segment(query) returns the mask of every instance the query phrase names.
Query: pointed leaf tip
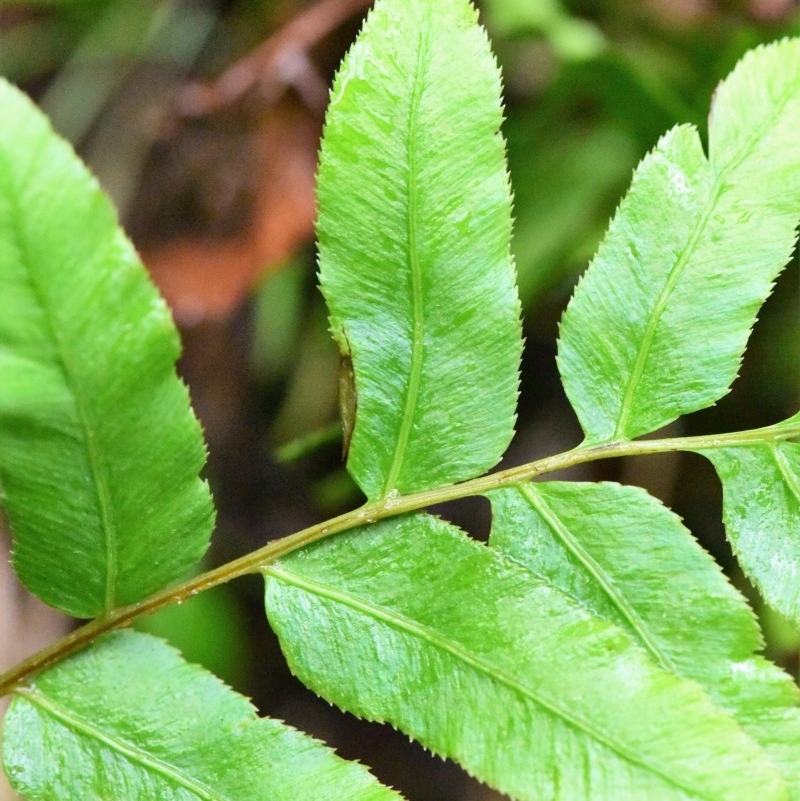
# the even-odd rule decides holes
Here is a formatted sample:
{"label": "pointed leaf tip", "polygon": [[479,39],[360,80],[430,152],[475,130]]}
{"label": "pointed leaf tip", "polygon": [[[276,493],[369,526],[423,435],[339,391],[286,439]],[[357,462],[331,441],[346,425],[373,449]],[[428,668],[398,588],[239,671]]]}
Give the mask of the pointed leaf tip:
{"label": "pointed leaf tip", "polygon": [[347,342],[354,371],[357,406],[348,462],[349,470],[370,499],[456,482],[481,474],[500,459],[513,434],[521,343],[520,312],[510,251],[511,199],[501,134],[500,76],[483,30],[478,26],[474,7],[465,0],[378,0],[335,80],[320,156],[318,230],[321,286],[329,305],[332,329]]}
{"label": "pointed leaf tip", "polygon": [[590,443],[627,439],[653,431],[683,414],[709,406],[725,394],[735,378],[756,315],[792,252],[800,209],[800,40],[794,38],[750,52],[716,91],[709,131],[709,159],[705,157],[697,132],[685,125],[669,131],[641,164],[597,254],[575,292],[561,323],[558,361],[565,389]]}

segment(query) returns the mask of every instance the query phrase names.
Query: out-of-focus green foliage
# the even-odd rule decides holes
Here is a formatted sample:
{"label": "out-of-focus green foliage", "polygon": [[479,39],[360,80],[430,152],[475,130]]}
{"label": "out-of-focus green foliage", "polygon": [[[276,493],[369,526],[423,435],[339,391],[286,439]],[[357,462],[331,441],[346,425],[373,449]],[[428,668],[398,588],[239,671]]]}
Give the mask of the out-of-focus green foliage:
{"label": "out-of-focus green foliage", "polygon": [[139,630],[169,640],[170,644],[177,648],[188,662],[200,665],[233,687],[244,688],[248,686],[252,664],[251,650],[243,617],[244,610],[230,587],[224,586],[190,598],[180,605],[172,605],[151,616],[140,619],[135,627]]}
{"label": "out-of-focus green foliage", "polygon": [[494,28],[500,36],[515,36],[533,33],[540,33],[545,36],[558,55],[566,60],[581,60],[593,58],[601,52],[605,45],[605,39],[599,28],[587,21],[569,15],[559,0],[485,0],[483,4]]}
{"label": "out-of-focus green foliage", "polygon": [[[778,30],[721,3],[711,16],[692,16],[689,10],[672,9],[669,3],[605,2],[563,4],[522,0],[515,2],[483,2],[484,19],[493,35],[506,80],[506,132],[515,198],[515,252],[523,305],[531,312],[549,293],[565,299],[573,282],[596,249],[607,222],[642,155],[653,147],[664,130],[679,122],[694,122],[705,139],[708,99],[719,76],[726,73],[748,48],[794,30],[790,15]],[[592,30],[601,31],[604,45],[578,61],[560,50],[550,34],[553,25],[584,25],[590,18]]]}

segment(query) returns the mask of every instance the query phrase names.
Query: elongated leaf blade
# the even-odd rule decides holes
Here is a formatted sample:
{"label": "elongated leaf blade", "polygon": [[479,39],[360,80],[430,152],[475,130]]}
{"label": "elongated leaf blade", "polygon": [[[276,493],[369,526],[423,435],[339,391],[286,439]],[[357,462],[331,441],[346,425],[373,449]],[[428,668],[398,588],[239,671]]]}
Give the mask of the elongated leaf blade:
{"label": "elongated leaf blade", "polygon": [[535,578],[530,571],[462,534],[450,525],[424,514],[391,520],[302,551],[267,568],[266,608],[293,671],[315,692],[359,716],[391,722],[435,752],[455,759],[477,777],[515,798],[536,801],[542,798],[632,800],[787,798],[784,785],[773,767],[726,713],[715,707],[697,686],[658,668],[622,630],[586,613],[566,595]]}
{"label": "elongated leaf blade", "polygon": [[319,801],[323,799],[353,799],[357,801],[399,801],[400,796],[379,784],[362,766],[337,758],[330,749],[276,720],[259,718],[251,704],[203,669],[187,664],[174,649],[149,635],[122,631],[107,637],[84,652],[45,673],[18,692],[6,716],[4,731],[4,767],[16,791],[38,801],[133,799],[140,801],[264,801]]}
{"label": "elongated leaf blade", "polygon": [[716,702],[730,711],[782,770],[793,797],[800,797],[800,756],[796,747],[800,737],[800,693],[791,678],[755,654],[762,646],[759,628],[744,598],[734,590],[710,556],[698,546],[678,517],[640,489],[610,483],[592,484],[550,482],[491,492],[493,527],[489,544],[525,565],[537,576],[574,597],[592,613],[625,629],[663,668],[699,682]]}
{"label": "elongated leaf blade", "polygon": [[205,551],[213,523],[213,510],[207,486],[197,478],[206,456],[201,431],[189,408],[186,389],[174,373],[180,344],[168,311],[117,224],[111,205],[67,144],[55,136],[45,119],[19,91],[0,81],[0,264],[0,486],[14,536],[14,567],[27,587],[48,603],[80,617],[93,617],[115,606],[137,600],[183,574]]}
{"label": "elongated leaf blade", "polygon": [[501,134],[500,76],[473,7],[465,0],[379,0],[335,80],[320,156],[318,229],[321,285],[329,306],[332,331],[342,352],[353,360],[357,408],[348,461],[349,470],[369,499],[451,483],[483,473],[500,459],[513,433],[521,343],[519,307],[510,252],[511,202]]}
{"label": "elongated leaf blade", "polygon": [[800,445],[788,442],[757,442],[751,444],[699,451],[712,462],[723,484],[723,511],[726,533],[741,567],[769,604],[796,622],[800,621]]}
{"label": "elongated leaf blade", "polygon": [[694,128],[678,127],[665,135],[637,169],[630,191],[620,207],[597,255],[578,287],[563,318],[559,346],[559,366],[567,394],[591,443],[631,438],[656,429],[685,413],[711,405],[727,392],[737,372],[755,316],[791,253],[800,211],[800,40],[787,40],[749,52],[715,95],[710,123],[708,160]]}

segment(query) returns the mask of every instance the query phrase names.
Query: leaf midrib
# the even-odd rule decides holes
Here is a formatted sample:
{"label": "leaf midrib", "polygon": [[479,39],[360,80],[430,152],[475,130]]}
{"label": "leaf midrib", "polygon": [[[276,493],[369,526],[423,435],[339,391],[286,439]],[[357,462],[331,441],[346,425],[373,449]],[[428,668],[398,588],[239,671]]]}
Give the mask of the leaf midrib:
{"label": "leaf midrib", "polygon": [[594,740],[614,753],[621,759],[661,778],[668,784],[697,798],[709,801],[720,801],[717,796],[709,796],[703,791],[682,782],[640,758],[623,744],[616,742],[585,720],[564,709],[555,702],[545,698],[521,683],[512,676],[471,653],[459,644],[442,636],[435,630],[404,615],[369,602],[351,593],[294,573],[278,563],[264,567],[263,572],[307,592],[340,604],[381,622],[396,630],[428,642],[430,646],[441,650],[460,660],[475,671],[505,686],[587,737]]}
{"label": "leaf midrib", "polygon": [[408,165],[406,186],[408,195],[407,226],[408,267],[411,283],[412,304],[411,365],[403,406],[403,413],[393,456],[384,487],[382,497],[388,497],[396,488],[398,478],[403,465],[417,406],[422,374],[424,342],[424,312],[422,282],[422,271],[418,246],[418,190],[417,139],[420,108],[423,92],[423,74],[430,46],[430,37],[432,6],[426,2],[426,18],[421,26],[416,67],[413,77],[413,88],[408,119],[406,156]]}
{"label": "leaf midrib", "polygon": [[770,453],[777,467],[782,478],[798,503],[800,503],[800,482],[791,467],[788,463],[782,448],[780,448],[774,443],[767,446]]}
{"label": "leaf midrib", "polygon": [[678,672],[676,667],[651,634],[646,623],[618,589],[614,581],[603,568],[582,545],[538,491],[530,484],[518,485],[519,491],[523,497],[544,520],[553,534],[578,561],[594,582],[608,599],[628,626],[657,663],[665,670],[674,673]]}
{"label": "leaf midrib", "polygon": [[[774,106],[773,114],[765,118],[732,158],[716,172],[716,177],[709,191],[709,196],[686,244],[671,268],[666,282],[659,296],[645,328],[634,366],[624,392],[617,421],[612,440],[618,440],[626,437],[625,430],[634,406],[634,397],[646,366],[655,337],[656,330],[672,294],[702,235],[721,196],[726,176],[738,167],[782,114],[785,107],[793,96],[793,92],[788,89]],[[706,157],[705,166],[711,171],[714,166],[710,159]]]}
{"label": "leaf midrib", "polygon": [[[37,301],[43,310],[51,341],[55,344],[60,361],[65,383],[74,402],[78,420],[84,434],[84,441],[95,491],[100,519],[103,531],[106,560],[104,599],[104,609],[108,611],[116,606],[115,588],[118,565],[115,531],[113,520],[111,495],[96,442],[91,416],[83,399],[85,394],[81,389],[66,338],[58,323],[58,319],[38,274],[37,267],[30,255],[21,219],[22,211],[18,203],[22,192],[17,186],[10,194],[10,203],[12,211],[11,229],[20,258],[26,270]],[[48,152],[46,146],[36,149],[37,154],[31,161],[28,172],[33,173],[39,159]],[[27,185],[26,175],[19,175],[19,186]],[[7,170],[9,175],[15,175],[15,170]]]}
{"label": "leaf midrib", "polygon": [[81,735],[94,739],[110,749],[126,757],[143,768],[158,774],[176,783],[205,801],[234,801],[227,796],[219,794],[205,784],[188,775],[183,771],[124,739],[115,737],[89,722],[82,716],[42,692],[40,688],[19,688],[16,693],[35,706],[50,714],[64,725]]}

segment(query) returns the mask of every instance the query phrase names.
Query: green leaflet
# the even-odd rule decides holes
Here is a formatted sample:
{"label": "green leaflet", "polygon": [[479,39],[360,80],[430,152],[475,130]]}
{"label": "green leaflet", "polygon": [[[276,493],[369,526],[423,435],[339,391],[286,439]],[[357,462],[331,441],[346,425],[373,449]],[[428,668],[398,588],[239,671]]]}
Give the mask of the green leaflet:
{"label": "green leaflet", "polygon": [[609,483],[595,484],[548,482],[492,492],[493,526],[490,545],[522,563],[542,579],[572,596],[593,614],[627,630],[663,668],[699,682],[714,701],[729,710],[781,769],[794,797],[800,797],[800,756],[796,747],[800,739],[800,693],[790,677],[754,654],[762,645],[759,628],[743,597],[732,588],[714,561],[698,545],[676,516],[641,489]]}
{"label": "green leaflet", "polygon": [[756,442],[745,445],[698,451],[712,462],[723,484],[723,512],[727,536],[745,573],[758,587],[766,601],[777,610],[795,621],[800,621],[800,445],[787,442]]}
{"label": "green leaflet", "polygon": [[465,0],[385,0],[376,5],[336,78],[324,133],[318,180],[320,280],[330,310],[331,326],[342,352],[350,355],[354,369],[357,409],[348,462],[349,471],[370,499],[452,483],[481,474],[499,461],[513,434],[521,341],[519,307],[510,252],[511,202],[501,134],[500,77],[483,30],[477,26],[475,9]]}
{"label": "green leaflet", "polygon": [[622,801],[685,799],[786,799],[786,789],[772,765],[724,712],[714,706],[697,686],[658,668],[623,631],[587,613],[564,594],[534,577],[527,568],[468,538],[453,526],[422,513],[390,520],[308,548],[266,568],[266,610],[294,673],[317,693],[361,717],[389,721],[437,753],[454,758],[471,773],[514,798],[536,801],[553,798]]}
{"label": "green leaflet", "polygon": [[[510,170],[515,176],[515,221],[512,248],[518,268],[518,286],[523,305],[531,308],[550,289],[567,279],[567,266],[570,276],[584,258],[577,256],[591,246],[588,239],[601,232],[607,223],[606,208],[608,200],[624,188],[639,152],[633,139],[611,125],[596,126],[585,131],[564,131],[559,124],[560,114],[566,110],[559,106],[542,119],[542,113],[512,120],[504,127],[509,146]],[[585,233],[576,238],[576,228]]]}
{"label": "green leaflet", "polygon": [[139,801],[317,801],[324,799],[346,799],[354,801],[398,801],[400,796],[379,784],[362,766],[344,761],[320,743],[273,719],[259,719],[251,704],[201,668],[190,665],[162,641],[144,634],[118,632],[109,636],[20,689],[7,714],[4,731],[4,767],[15,789],[33,801],[132,799]]}
{"label": "green leaflet", "polygon": [[213,524],[213,510],[207,487],[197,477],[206,457],[200,427],[189,409],[186,389],[173,372],[180,344],[169,314],[117,224],[112,207],[67,144],[55,136],[45,119],[20,92],[0,81],[0,266],[0,479],[3,503],[14,534],[14,567],[27,587],[48,603],[80,617],[93,617],[121,604],[133,602],[183,574],[205,551]]}
{"label": "green leaflet", "polygon": [[709,125],[709,159],[704,154],[696,130],[680,126],[667,133],[640,166],[596,257],[580,283],[563,319],[559,344],[559,366],[566,391],[589,441],[594,443],[635,437],[659,428],[682,414],[709,406],[726,393],[734,379],[756,314],[792,250],[800,207],[800,39],[785,41],[749,52],[715,94]]}

